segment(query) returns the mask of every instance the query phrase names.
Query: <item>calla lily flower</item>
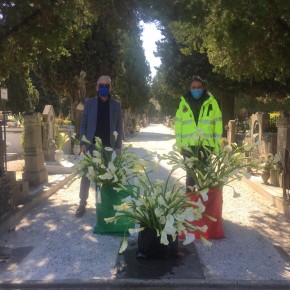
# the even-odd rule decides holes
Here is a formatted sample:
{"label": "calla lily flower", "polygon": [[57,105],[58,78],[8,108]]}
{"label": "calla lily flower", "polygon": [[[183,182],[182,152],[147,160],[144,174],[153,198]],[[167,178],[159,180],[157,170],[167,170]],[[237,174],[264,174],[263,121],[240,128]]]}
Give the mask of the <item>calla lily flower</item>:
{"label": "calla lily flower", "polygon": [[168,245],[169,243],[167,236],[167,233],[166,233],[163,231],[162,230],[160,242],[165,245]]}
{"label": "calla lily flower", "polygon": [[128,241],[125,237],[123,240],[120,248],[119,253],[123,253],[127,247],[128,245]]}
{"label": "calla lily flower", "polygon": [[186,232],[185,237],[185,241],[184,239],[183,245],[185,245],[189,244],[195,240],[195,235],[190,233]]}
{"label": "calla lily flower", "polygon": [[130,229],[128,230],[130,234],[138,233],[144,230],[146,228],[143,227],[138,228]]}

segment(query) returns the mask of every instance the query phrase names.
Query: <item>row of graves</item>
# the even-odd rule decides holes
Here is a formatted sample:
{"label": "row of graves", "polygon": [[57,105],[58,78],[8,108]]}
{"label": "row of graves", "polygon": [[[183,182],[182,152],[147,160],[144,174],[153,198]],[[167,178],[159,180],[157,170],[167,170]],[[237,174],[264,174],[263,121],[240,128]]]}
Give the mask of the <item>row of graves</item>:
{"label": "row of graves", "polygon": [[266,161],[276,155],[280,156],[280,168],[276,167],[270,170],[273,176],[271,178],[269,183],[265,182],[265,183],[283,188],[283,196],[289,203],[290,199],[289,191],[290,177],[290,117],[282,112],[276,119],[276,125],[277,129],[276,132],[269,132],[270,113],[258,112],[251,116],[248,128],[250,130],[240,130],[239,125],[246,123],[248,119],[242,117],[240,121],[234,120],[230,120],[226,128],[227,130],[227,140],[228,144],[235,143],[240,146],[243,142],[253,144],[258,141],[261,143],[251,152],[253,158]]}
{"label": "row of graves", "polygon": [[[54,109],[52,105],[46,105],[42,113],[32,112],[23,114],[24,127],[14,126],[6,126],[2,123],[0,127],[0,209],[0,219],[17,208],[17,206],[22,204],[27,200],[30,187],[38,186],[47,182],[49,171],[57,170],[67,173],[72,171],[68,168],[58,168],[57,163],[55,166],[56,146],[55,125],[57,121]],[[79,102],[75,108],[74,113],[74,125],[57,126],[58,133],[64,133],[69,137],[69,141],[63,145],[63,153],[72,161],[74,155],[79,154],[75,149],[76,145],[79,134],[82,114],[84,107],[83,103]],[[21,179],[17,178],[16,172],[7,171],[7,157],[10,154],[16,154],[23,157],[25,163],[24,170]],[[132,125],[133,118],[130,111],[124,109],[123,113],[124,137],[133,135],[130,129],[137,127]],[[137,123],[145,127],[148,125],[147,115],[143,114],[142,116],[136,116]]]}
{"label": "row of graves", "polygon": [[[48,182],[48,170],[46,164],[49,162],[54,162],[54,157],[56,148],[55,143],[54,129],[56,120],[54,109],[52,105],[46,105],[42,113],[32,112],[23,114],[24,125],[23,128],[16,128],[5,126],[5,120],[1,121],[0,132],[0,220],[4,218],[8,214],[17,209],[17,206],[26,202],[28,198],[29,187],[35,187]],[[17,154],[22,156],[24,160],[24,170],[21,179],[17,178],[16,171],[7,171],[7,156],[10,156],[7,149],[18,151]],[[77,114],[78,119],[75,126],[67,126],[59,127],[59,131],[65,133],[70,137],[70,142],[65,143],[64,150],[67,155],[72,154],[72,140],[71,138],[74,134],[77,126],[78,131],[81,118],[81,114]],[[24,138],[22,147],[20,143],[24,131]],[[12,145],[7,146],[7,138]],[[21,148],[19,153],[18,147]]]}

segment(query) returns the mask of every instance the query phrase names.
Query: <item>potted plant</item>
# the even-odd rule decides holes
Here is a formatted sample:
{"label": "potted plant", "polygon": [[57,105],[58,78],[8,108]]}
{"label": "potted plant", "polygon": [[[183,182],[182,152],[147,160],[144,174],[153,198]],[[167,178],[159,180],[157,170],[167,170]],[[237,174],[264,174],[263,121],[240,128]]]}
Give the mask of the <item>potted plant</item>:
{"label": "potted plant", "polygon": [[[89,180],[96,184],[99,191],[96,210],[97,216],[96,226],[94,228],[94,233],[116,235],[123,235],[127,228],[131,225],[126,218],[120,220],[115,224],[108,225],[104,219],[115,214],[116,211],[114,210],[113,205],[120,205],[123,198],[133,194],[138,194],[138,188],[131,186],[127,181],[137,174],[136,160],[140,159],[134,153],[130,152],[130,146],[121,149],[121,155],[116,155],[113,159],[113,149],[110,147],[103,146],[101,139],[97,137],[95,139],[95,143],[93,144],[84,137],[81,140],[96,147],[95,149],[85,154],[81,153],[78,164],[74,166],[75,171],[81,176],[87,176]],[[114,132],[116,141],[117,138],[117,132]]]}
{"label": "potted plant", "polygon": [[18,115],[14,114],[16,115],[12,115],[12,119],[14,122],[14,126],[16,127],[20,127],[23,123],[23,117],[21,113],[16,114]]}
{"label": "potted plant", "polygon": [[[170,174],[166,182],[159,180],[152,181],[149,175],[156,169],[158,164],[155,162],[151,161],[152,156],[146,155],[140,158],[130,151],[130,147],[123,148],[120,155],[112,158],[112,148],[103,146],[100,139],[96,137],[95,144],[96,149],[85,155],[81,153],[79,163],[75,165],[75,169],[81,176],[85,175],[100,188],[97,205],[97,222],[93,233],[106,234],[123,235],[123,240],[120,252],[124,251],[126,247],[128,233],[133,233],[138,232],[139,246],[139,255],[149,257],[166,257],[175,255],[177,248],[177,239],[179,234],[184,233],[186,237],[184,243],[186,244],[191,242],[196,238],[194,234],[188,232],[189,228],[192,231],[207,231],[207,226],[194,226],[189,222],[199,219],[204,211],[204,207],[199,199],[195,202],[190,201],[188,197],[182,189],[185,186],[169,185]],[[142,226],[137,229],[135,227],[136,222]],[[92,145],[86,138],[82,140]]]}
{"label": "potted plant", "polygon": [[64,155],[63,151],[63,147],[65,143],[69,141],[70,139],[68,135],[64,133],[59,133],[59,135],[57,137],[55,144],[57,149],[55,151],[55,161],[59,163],[63,160],[63,155]]}
{"label": "potted plant", "polygon": [[[153,181],[147,171],[146,161],[139,159],[137,163],[141,170],[137,176],[135,182],[140,189],[140,195],[132,195],[122,200],[122,204],[114,207],[117,211],[114,216],[105,219],[107,223],[115,222],[124,217],[139,225],[139,228],[129,228],[129,234],[138,233],[138,250],[137,257],[152,258],[165,258],[176,257],[178,248],[178,236],[184,233],[185,239],[182,244],[188,244],[194,241],[195,235],[191,232],[206,232],[208,226],[196,226],[191,224],[191,222],[200,219],[205,209],[200,198],[195,202],[189,200],[188,196],[184,192],[184,186],[180,186],[177,182],[171,183],[169,182],[172,172],[176,169],[173,169],[165,181],[157,179]],[[128,241],[125,235],[119,252],[121,253],[128,247]],[[206,195],[206,191],[201,191],[197,195]],[[203,241],[208,244],[210,243],[202,237]]]}
{"label": "potted plant", "polygon": [[[202,142],[202,140],[197,140],[197,144],[194,148],[188,147],[183,148],[183,155],[188,156],[184,158],[177,150],[172,151],[165,155],[161,156],[161,159],[165,159],[174,166],[178,166],[184,169],[187,173],[194,181],[194,187],[189,187],[190,191],[188,193],[192,201],[195,201],[197,197],[195,193],[196,191],[204,191],[208,194],[202,200],[206,208],[204,217],[199,221],[193,224],[204,224],[208,226],[207,232],[201,234],[206,238],[223,238],[224,234],[222,226],[222,206],[223,200],[222,193],[222,189],[224,185],[236,179],[240,179],[244,176],[249,179],[252,176],[248,171],[248,167],[256,167],[259,165],[249,154],[259,142],[252,145],[244,144],[241,147],[234,144],[223,146],[218,153],[213,152],[206,147]],[[216,218],[216,222],[212,222],[206,215]],[[197,236],[197,238],[202,238],[201,236]]]}
{"label": "potted plant", "polygon": [[280,155],[278,154],[273,155],[272,153],[267,153],[269,154],[263,155],[261,156],[260,161],[262,170],[261,175],[262,180],[266,185],[268,182],[269,178],[271,178],[271,182],[272,184],[277,186],[279,183],[279,179],[278,172],[282,170],[282,164]]}

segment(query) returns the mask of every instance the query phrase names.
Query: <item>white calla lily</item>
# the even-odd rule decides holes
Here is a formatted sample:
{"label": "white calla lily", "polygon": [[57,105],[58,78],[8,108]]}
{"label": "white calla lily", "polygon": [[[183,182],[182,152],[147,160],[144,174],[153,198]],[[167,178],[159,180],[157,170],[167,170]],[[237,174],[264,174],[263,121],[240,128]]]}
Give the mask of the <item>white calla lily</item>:
{"label": "white calla lily", "polygon": [[118,211],[125,211],[131,208],[130,207],[128,204],[124,203],[120,205],[113,205],[113,208]]}
{"label": "white calla lily", "polygon": [[128,240],[125,238],[124,238],[121,245],[119,252],[119,253],[123,253],[126,249],[128,245]]}
{"label": "white calla lily", "polygon": [[201,212],[204,212],[205,211],[205,207],[204,204],[203,204],[201,199],[199,198],[197,202],[196,203],[196,204]]}
{"label": "white calla lily", "polygon": [[208,201],[208,190],[210,189],[206,188],[202,190],[199,192],[201,194],[203,201]]}
{"label": "white calla lily", "polygon": [[167,236],[167,234],[163,231],[162,230],[161,235],[160,242],[165,245],[168,245],[169,243]]}
{"label": "white calla lily", "polygon": [[135,233],[138,233],[144,230],[146,228],[143,227],[138,228],[130,229],[128,230],[131,235]]}
{"label": "white calla lily", "polygon": [[113,175],[109,172],[106,173],[99,176],[99,178],[103,180],[109,180],[113,178]]}
{"label": "white calla lily", "polygon": [[157,199],[159,204],[165,206],[163,207],[167,207],[167,205],[163,197],[161,196],[160,195]]}
{"label": "white calla lily", "polygon": [[201,227],[197,227],[199,231],[200,231],[205,233],[208,229],[208,227],[209,226],[205,225]]}
{"label": "white calla lily", "polygon": [[195,235],[191,233],[186,232],[185,237],[185,241],[184,239],[183,245],[186,245],[192,243],[195,239]]}
{"label": "white calla lily", "polygon": [[109,147],[105,147],[104,149],[109,152],[112,152],[113,150],[113,148]]}

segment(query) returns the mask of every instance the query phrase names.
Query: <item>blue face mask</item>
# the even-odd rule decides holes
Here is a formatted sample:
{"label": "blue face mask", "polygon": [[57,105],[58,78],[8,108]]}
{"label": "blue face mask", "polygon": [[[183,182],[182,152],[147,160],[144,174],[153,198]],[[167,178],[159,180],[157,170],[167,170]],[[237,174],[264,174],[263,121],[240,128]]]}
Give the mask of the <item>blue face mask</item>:
{"label": "blue face mask", "polygon": [[203,90],[197,89],[192,89],[191,92],[192,96],[194,99],[198,99],[202,96]]}
{"label": "blue face mask", "polygon": [[101,86],[98,88],[98,92],[100,96],[108,96],[109,94],[109,86],[105,87],[106,86]]}

